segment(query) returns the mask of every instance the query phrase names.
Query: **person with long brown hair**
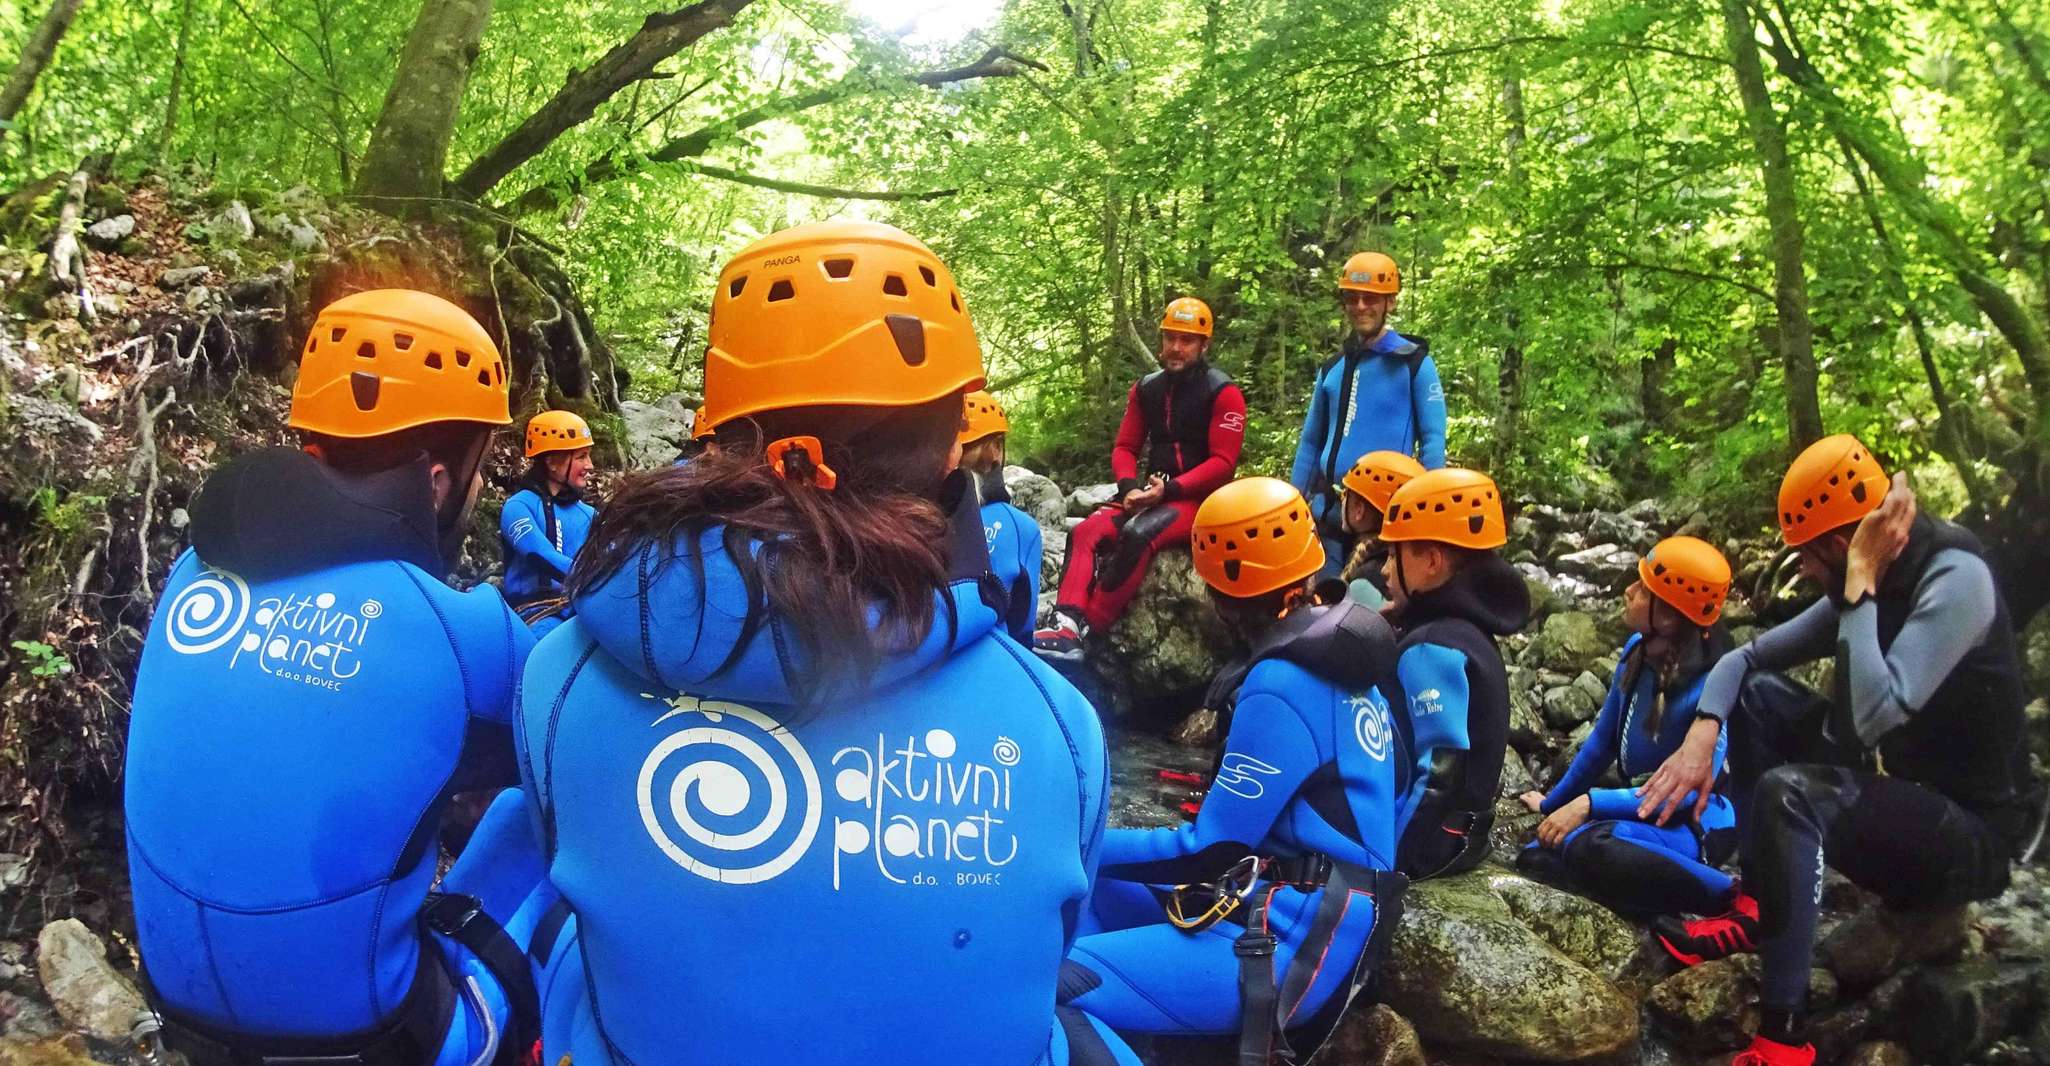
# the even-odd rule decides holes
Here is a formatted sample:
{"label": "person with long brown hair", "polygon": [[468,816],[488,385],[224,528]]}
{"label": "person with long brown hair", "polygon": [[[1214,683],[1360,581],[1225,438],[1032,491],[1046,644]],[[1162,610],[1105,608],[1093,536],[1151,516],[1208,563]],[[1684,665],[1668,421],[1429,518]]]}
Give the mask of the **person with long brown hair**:
{"label": "person with long brown hair", "polygon": [[1104,832],[1107,765],[1102,730],[1089,703],[1020,645],[1004,638],[973,487],[954,467],[965,394],[985,379],[975,333],[949,270],[915,237],[880,223],[820,223],[773,233],[728,263],[714,290],[706,362],[706,413],[719,446],[689,462],[628,480],[605,509],[567,582],[577,617],[542,642],[525,677],[521,749],[553,880],[574,916],[534,946],[544,974],[544,1061],[626,1062],[1107,1062],[1116,1037],[1078,1013],[1056,1010],[1056,989]]}

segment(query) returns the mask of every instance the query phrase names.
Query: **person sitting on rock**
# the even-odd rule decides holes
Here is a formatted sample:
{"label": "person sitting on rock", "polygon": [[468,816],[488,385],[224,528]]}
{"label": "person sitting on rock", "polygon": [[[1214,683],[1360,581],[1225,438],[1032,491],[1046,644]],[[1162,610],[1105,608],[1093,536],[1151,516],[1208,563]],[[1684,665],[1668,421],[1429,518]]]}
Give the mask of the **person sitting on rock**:
{"label": "person sitting on rock", "polygon": [[[1718,868],[1736,850],[1734,809],[1725,797],[1713,796],[1697,821],[1659,826],[1639,819],[1635,784],[1647,778],[1677,748],[1690,730],[1708,671],[1731,647],[1719,620],[1731,581],[1730,565],[1719,550],[1698,538],[1679,536],[1660,541],[1639,564],[1639,578],[1625,591],[1625,620],[1631,631],[1592,731],[1557,784],[1546,794],[1527,792],[1520,798],[1532,811],[1545,815],[1534,841],[1518,856],[1519,868],[1627,913],[1644,917],[1679,912],[1710,914],[1727,910],[1735,894],[1733,878]],[[1596,789],[1595,782],[1614,766],[1626,787]],[[1712,760],[1720,768],[1720,746]]]}
{"label": "person sitting on rock", "polygon": [[[1193,521],[1192,556],[1218,613],[1253,653],[1219,681],[1236,703],[1213,780],[1194,822],[1177,828],[1111,830],[1105,840],[1100,874],[1062,982],[1074,1005],[1121,1032],[1182,1035],[1240,1033],[1242,1061],[1268,1061],[1269,1053],[1287,1050],[1289,1030],[1326,1030],[1373,971],[1398,919],[1404,878],[1393,872],[1404,761],[1398,729],[1378,685],[1394,667],[1394,634],[1377,612],[1350,601],[1315,607],[1310,587],[1324,560],[1307,504],[1286,481],[1256,476],[1228,484],[1205,500]],[[1298,1042],[1297,1051],[1305,1060],[1314,1048]],[[1169,893],[1152,885],[1185,885]]]}
{"label": "person sitting on rock", "polygon": [[531,1046],[536,1000],[523,946],[541,912],[514,914],[543,885],[539,846],[517,789],[503,793],[435,893],[442,813],[454,793],[517,784],[511,730],[518,680],[533,639],[495,588],[458,593],[442,582],[459,556],[493,429],[508,424],[508,372],[488,333],[463,309],[423,291],[375,290],[344,297],[319,312],[302,358],[288,418],[304,445],[243,454],[209,476],[193,507],[192,547],[173,564],[141,658],[128,737],[124,804],[138,948],[165,1042],[196,1066],[298,1061],[460,1066]]}
{"label": "person sitting on rock", "polygon": [[1007,594],[1006,628],[1019,642],[1030,642],[1037,614],[1044,539],[1037,521],[1011,503],[1003,472],[1008,420],[1002,407],[990,393],[978,390],[965,396],[963,427],[958,441],[962,450],[959,465],[974,479],[982,501],[981,514],[992,573],[1003,586]]}
{"label": "person sitting on rock", "polygon": [[1379,537],[1391,547],[1384,571],[1390,603],[1387,613],[1402,638],[1397,674],[1408,719],[1415,772],[1397,817],[1403,828],[1398,867],[1413,879],[1450,875],[1472,868],[1485,857],[1506,750],[1510,710],[1507,677],[1496,639],[1519,631],[1529,619],[1529,597],[1522,576],[1495,552],[1507,539],[1501,494],[1487,475],[1468,469],[1442,468],[1414,477],[1393,494]]}
{"label": "person sitting on rock", "polygon": [[[1727,915],[1688,922],[1661,920],[1656,933],[1669,952],[1689,965],[1743,951],[1760,952],[1762,1028],[1736,1062],[1756,1066],[1808,1066],[1816,1051],[1804,1043],[1803,1019],[1826,865],[1897,907],[1938,908],[1999,895],[2030,827],[2034,789],[2023,731],[2024,684],[2007,608],[1973,534],[1920,512],[1903,475],[1890,481],[1874,454],[1852,435],[1835,435],[1812,444],[1797,457],[1780,485],[1777,513],[1783,540],[1799,552],[1802,575],[1826,594],[1807,609],[1723,658],[1709,673],[1689,736],[1640,792],[1639,815],[1664,823],[1691,801],[1697,813],[1707,800],[1723,723],[1727,723],[1731,790],[1743,839],[1742,892]],[[1817,695],[1778,671],[1834,657],[1837,699]]]}
{"label": "person sitting on rock", "polygon": [[1051,624],[1034,635],[1037,650],[1052,659],[1074,661],[1082,658],[1084,638],[1092,631],[1106,629],[1121,617],[1139,589],[1153,555],[1162,548],[1186,542],[1194,513],[1204,498],[1233,477],[1244,441],[1246,412],[1243,394],[1226,374],[1205,362],[1214,327],[1209,306],[1192,296],[1169,302],[1160,329],[1159,369],[1132,386],[1111,455],[1118,495],[1071,530]]}
{"label": "person sitting on rock", "polygon": [[1446,465],[1446,406],[1440,378],[1426,339],[1403,336],[1388,326],[1402,286],[1395,260],[1379,252],[1359,252],[1348,258],[1338,278],[1338,295],[1350,328],[1340,350],[1319,368],[1289,479],[1315,507],[1330,566],[1334,571],[1347,556],[1350,539],[1342,528],[1340,470],[1345,458],[1376,450],[1391,450],[1416,457],[1426,469]]}
{"label": "person sitting on rock", "polygon": [[571,411],[553,410],[537,413],[527,424],[524,454],[530,461],[519,490],[507,498],[500,513],[500,533],[505,563],[504,593],[519,615],[535,627],[535,637],[541,637],[561,622],[566,605],[561,584],[588,536],[596,511],[582,496],[592,469],[593,436],[585,420]]}
{"label": "person sitting on rock", "polygon": [[713,291],[704,381],[719,451],[626,481],[569,580],[578,615],[539,646],[526,674],[521,756],[548,847],[549,873],[574,915],[543,948],[544,1063],[1046,1063],[1133,1061],[1112,1032],[1055,999],[1105,829],[1107,748],[1093,707],[1048,665],[1002,634],[974,486],[955,466],[965,394],[984,383],[980,346],[947,266],[909,233],[877,222],[825,222],[774,232],[726,264]]}
{"label": "person sitting on rock", "polygon": [[1338,576],[1345,587],[1345,594],[1377,610],[1386,603],[1385,566],[1389,548],[1378,537],[1390,499],[1402,485],[1425,472],[1425,468],[1408,454],[1380,449],[1362,456],[1345,474],[1342,519],[1345,532],[1353,538],[1353,548]]}

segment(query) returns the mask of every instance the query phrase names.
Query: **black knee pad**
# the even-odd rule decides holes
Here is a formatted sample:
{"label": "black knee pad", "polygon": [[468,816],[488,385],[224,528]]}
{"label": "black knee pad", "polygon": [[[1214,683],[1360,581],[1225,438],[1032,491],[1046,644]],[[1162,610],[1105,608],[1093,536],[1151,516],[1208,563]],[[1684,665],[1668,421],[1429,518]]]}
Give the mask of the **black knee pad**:
{"label": "black knee pad", "polygon": [[1612,823],[1602,823],[1583,831],[1566,846],[1562,856],[1580,887],[1581,893],[1621,912],[1642,917],[1679,912],[1712,913],[1726,902],[1702,883],[1684,865],[1659,850],[1618,837]]}
{"label": "black knee pad", "polygon": [[1103,589],[1114,589],[1122,586],[1145,560],[1154,540],[1172,524],[1177,516],[1172,508],[1156,505],[1130,515],[1119,527],[1107,552],[1099,550],[1094,586]]}

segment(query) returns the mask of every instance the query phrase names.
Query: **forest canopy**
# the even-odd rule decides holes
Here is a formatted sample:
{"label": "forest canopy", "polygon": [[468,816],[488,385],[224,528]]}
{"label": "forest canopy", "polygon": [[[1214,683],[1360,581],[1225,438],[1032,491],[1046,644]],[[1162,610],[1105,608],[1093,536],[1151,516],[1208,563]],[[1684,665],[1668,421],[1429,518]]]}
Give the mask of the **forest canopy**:
{"label": "forest canopy", "polygon": [[832,216],[887,219],[925,238],[955,269],[983,339],[994,388],[1013,409],[1013,461],[1097,480],[1124,384],[1149,367],[1159,307],[1181,293],[1209,300],[1220,322],[1213,360],[1243,382],[1252,412],[1248,470],[1281,471],[1293,447],[1314,372],[1341,339],[1333,272],[1353,250],[1387,250],[1405,272],[1397,328],[1428,337],[1447,384],[1453,460],[1491,469],[1520,498],[1583,504],[1655,496],[1761,528],[1789,450],[1827,432],[1856,432],[1919,479],[1924,496],[2010,550],[2041,541],[2050,474],[2050,8],[2004,0],[1585,0],[1571,4],[1460,0],[1013,0],[885,26],[869,18],[894,6],[821,0],[551,0],[128,0],[38,0],[1,6],[0,190],[97,160],[112,172],[278,191],[299,185],[398,214],[445,202],[553,247],[626,381],[625,396],[694,389],[710,283],[722,259],[762,232]]}

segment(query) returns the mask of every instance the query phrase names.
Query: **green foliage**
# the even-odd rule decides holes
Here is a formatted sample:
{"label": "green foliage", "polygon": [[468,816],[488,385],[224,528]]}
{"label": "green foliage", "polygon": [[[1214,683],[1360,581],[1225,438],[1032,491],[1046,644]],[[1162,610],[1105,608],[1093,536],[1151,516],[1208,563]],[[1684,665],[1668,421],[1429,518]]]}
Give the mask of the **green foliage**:
{"label": "green foliage", "polygon": [[60,676],[71,673],[73,669],[71,662],[54,647],[40,641],[16,640],[11,642],[11,646],[21,653],[30,676],[40,679]]}

